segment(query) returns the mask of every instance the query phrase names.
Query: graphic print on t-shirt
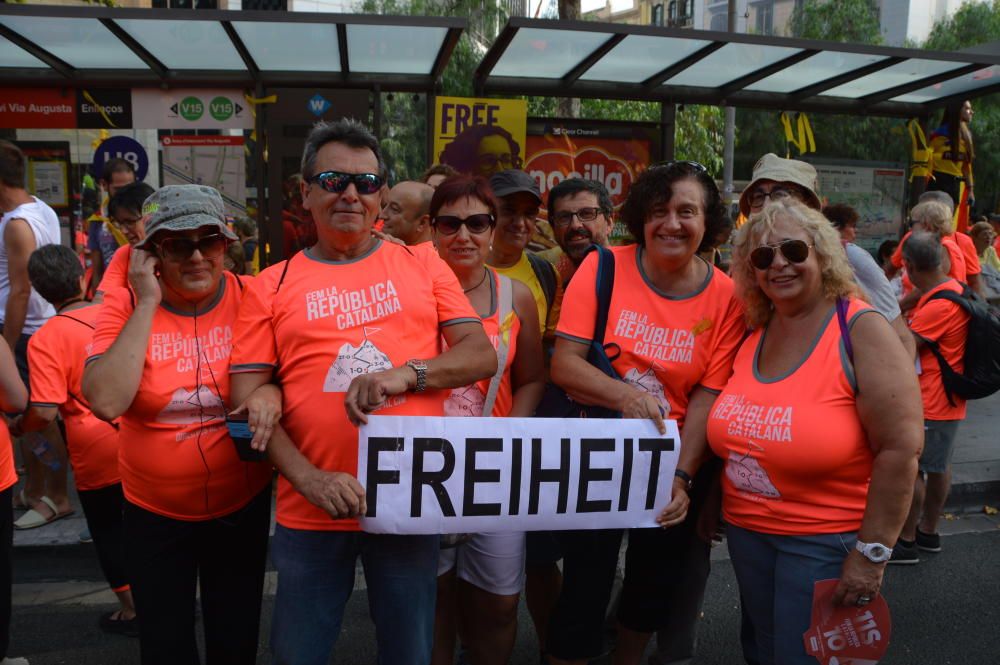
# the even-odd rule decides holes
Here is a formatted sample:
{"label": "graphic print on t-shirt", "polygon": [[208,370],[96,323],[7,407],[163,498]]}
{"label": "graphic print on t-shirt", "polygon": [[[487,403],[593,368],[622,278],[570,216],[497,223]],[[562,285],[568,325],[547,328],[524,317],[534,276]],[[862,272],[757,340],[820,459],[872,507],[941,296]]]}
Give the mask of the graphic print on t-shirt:
{"label": "graphic print on t-shirt", "polygon": [[725,471],[727,476],[737,490],[773,499],[778,499],[782,496],[771,481],[770,477],[757,460],[750,456],[753,449],[764,450],[752,442],[747,442],[747,453],[740,455],[735,452],[730,452],[727,461]]}
{"label": "graphic print on t-shirt", "polygon": [[444,415],[452,417],[482,417],[485,404],[485,396],[476,383],[465,387],[453,389],[444,403]]}
{"label": "graphic print on t-shirt", "polygon": [[668,328],[651,319],[649,314],[626,309],[622,309],[614,329],[614,335],[627,340],[634,340],[632,353],[657,361],[688,364],[692,362],[696,336],[712,328],[712,321],[702,320],[691,330],[680,328]]}
{"label": "graphic print on t-shirt", "polygon": [[379,328],[364,327],[364,336],[357,346],[346,342],[340,349],[326,376],[322,392],[346,392],[352,380],[360,375],[394,368],[390,358],[383,352],[370,340],[369,335],[380,331]]}
{"label": "graphic print on t-shirt", "polygon": [[159,423],[175,425],[184,425],[202,423],[206,423],[213,420],[222,420],[225,416],[225,409],[222,399],[204,384],[193,390],[179,388],[174,392],[169,403],[161,410],[156,419]]}
{"label": "graphic print on t-shirt", "polygon": [[642,372],[637,368],[633,368],[627,371],[623,378],[625,382],[654,397],[665,413],[670,413],[671,408],[669,401],[666,397],[664,387],[657,377],[655,372],[658,368],[661,372],[664,370],[655,363],[652,363],[648,369]]}

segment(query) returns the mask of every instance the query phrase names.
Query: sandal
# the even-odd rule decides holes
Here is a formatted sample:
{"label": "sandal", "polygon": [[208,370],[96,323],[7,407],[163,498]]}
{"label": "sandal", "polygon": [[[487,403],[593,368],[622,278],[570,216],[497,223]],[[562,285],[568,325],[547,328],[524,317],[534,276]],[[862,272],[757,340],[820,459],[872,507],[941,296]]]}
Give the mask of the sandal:
{"label": "sandal", "polygon": [[131,637],[139,637],[138,616],[129,619],[125,619],[121,618],[121,610],[116,610],[101,615],[99,621],[99,626],[104,632]]}
{"label": "sandal", "polygon": [[20,530],[34,529],[51,523],[75,514],[75,510],[70,510],[64,513],[59,513],[58,509],[54,502],[47,496],[42,496],[39,501],[44,504],[51,510],[52,514],[47,517],[34,508],[29,509],[17,520],[13,524],[14,528]]}

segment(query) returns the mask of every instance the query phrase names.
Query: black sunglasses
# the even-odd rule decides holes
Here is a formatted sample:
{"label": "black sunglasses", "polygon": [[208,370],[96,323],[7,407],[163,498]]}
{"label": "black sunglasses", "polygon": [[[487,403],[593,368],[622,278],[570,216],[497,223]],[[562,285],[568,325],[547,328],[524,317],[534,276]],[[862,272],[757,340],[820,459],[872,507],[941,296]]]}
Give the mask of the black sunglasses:
{"label": "black sunglasses", "polygon": [[447,215],[434,217],[433,225],[437,231],[444,235],[452,235],[457,234],[463,224],[466,226],[471,234],[482,234],[495,225],[495,219],[491,214],[485,213],[471,215],[463,219],[456,216]]}
{"label": "black sunglasses", "polygon": [[804,262],[808,257],[811,245],[801,240],[789,239],[778,243],[761,245],[752,250],[749,256],[749,260],[752,266],[759,270],[766,270],[771,266],[778,251],[791,263],[798,264]]}
{"label": "black sunglasses", "polygon": [[221,234],[209,234],[196,239],[185,237],[169,237],[159,242],[157,246],[161,257],[177,261],[186,260],[192,256],[196,248],[202,256],[207,259],[217,258],[223,254],[228,243],[227,238]]}
{"label": "black sunglasses", "polygon": [[603,211],[600,207],[584,207],[574,211],[561,211],[554,214],[551,225],[555,228],[562,228],[570,226],[574,217],[576,217],[582,222],[587,222],[595,220]]}
{"label": "black sunglasses", "polygon": [[344,192],[349,184],[353,182],[358,193],[364,195],[373,194],[379,191],[383,184],[383,180],[378,174],[366,173],[354,174],[335,171],[325,171],[305,179],[309,184],[317,184],[325,191],[338,194]]}

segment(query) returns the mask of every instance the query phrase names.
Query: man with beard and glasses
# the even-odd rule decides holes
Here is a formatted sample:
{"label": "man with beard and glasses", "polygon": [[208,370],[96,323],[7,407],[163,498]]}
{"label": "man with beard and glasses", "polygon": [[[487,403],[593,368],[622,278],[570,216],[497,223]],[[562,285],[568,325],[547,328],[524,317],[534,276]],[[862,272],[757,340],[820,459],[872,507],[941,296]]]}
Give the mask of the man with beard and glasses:
{"label": "man with beard and glasses", "polygon": [[572,177],[562,181],[550,190],[548,200],[548,219],[559,247],[539,253],[553,264],[560,276],[563,284],[567,284],[593,244],[607,247],[609,238],[614,224],[612,217],[613,205],[608,192],[604,185],[597,181]]}

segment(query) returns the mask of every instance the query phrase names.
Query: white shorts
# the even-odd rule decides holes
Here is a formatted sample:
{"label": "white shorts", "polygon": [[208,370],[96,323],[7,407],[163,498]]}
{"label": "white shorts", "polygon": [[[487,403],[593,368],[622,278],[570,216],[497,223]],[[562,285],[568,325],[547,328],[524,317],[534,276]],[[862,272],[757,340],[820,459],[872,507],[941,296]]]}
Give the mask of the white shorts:
{"label": "white shorts", "polygon": [[505,532],[472,534],[469,538],[455,547],[444,548],[440,551],[438,569],[439,577],[457,566],[457,574],[459,578],[485,591],[499,595],[511,595],[519,593],[523,588],[525,576],[525,532]]}

